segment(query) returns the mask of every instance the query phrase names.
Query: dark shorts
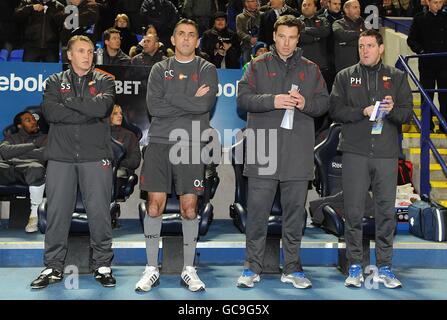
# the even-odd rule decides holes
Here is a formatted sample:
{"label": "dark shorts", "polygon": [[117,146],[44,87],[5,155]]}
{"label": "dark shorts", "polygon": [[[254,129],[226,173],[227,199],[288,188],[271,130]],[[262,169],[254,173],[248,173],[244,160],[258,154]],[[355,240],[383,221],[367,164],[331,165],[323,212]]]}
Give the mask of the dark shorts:
{"label": "dark shorts", "polygon": [[[170,194],[173,192],[172,185],[174,181],[175,191],[177,195],[189,194],[202,195],[204,190],[204,178],[205,166],[202,164],[172,164],[169,158],[169,152],[173,145],[164,144],[150,143],[146,149],[144,156],[144,160],[141,173],[140,185],[140,189],[149,192],[162,192]],[[191,161],[191,148],[189,148],[189,158]]]}

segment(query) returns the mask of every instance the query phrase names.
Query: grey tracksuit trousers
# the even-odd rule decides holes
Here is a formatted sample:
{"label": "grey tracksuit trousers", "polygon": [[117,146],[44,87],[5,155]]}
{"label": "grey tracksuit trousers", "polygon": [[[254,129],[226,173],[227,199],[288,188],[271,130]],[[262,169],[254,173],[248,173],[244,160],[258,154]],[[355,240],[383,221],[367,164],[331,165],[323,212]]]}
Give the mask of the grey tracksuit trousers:
{"label": "grey tracksuit trousers", "polygon": [[45,238],[45,246],[44,263],[46,267],[53,268],[63,271],[64,262],[67,252],[67,241],[71,222],[76,200],[78,183],[82,195],[88,219],[90,234],[90,243],[93,253],[92,260],[92,267],[96,269],[102,266],[110,266],[113,257],[112,244],[112,234],[110,210],[110,206],[112,187],[112,169],[110,164],[103,163],[103,161],[74,163],[54,161],[50,160],[47,167],[46,189],[48,202],[47,215],[47,226]]}
{"label": "grey tracksuit trousers", "polygon": [[283,273],[288,274],[302,270],[300,258],[300,249],[303,226],[305,222],[305,205],[308,189],[308,181],[282,181],[249,177],[248,182],[247,216],[246,231],[246,266],[259,275],[262,272],[268,224],[268,220],[272,207],[278,184],[280,185],[282,214],[282,244],[284,260]]}
{"label": "grey tracksuit trousers", "polygon": [[392,262],[393,240],[394,232],[396,225],[395,203],[398,165],[398,160],[394,158],[386,159],[369,158],[369,157],[351,153],[344,152],[342,160],[342,179],[344,199],[345,221],[345,236],[347,257],[349,264],[362,264],[363,255],[362,246],[362,219],[364,215],[366,195],[371,185],[375,207],[375,217],[376,263],[378,267],[385,266],[391,266]]}

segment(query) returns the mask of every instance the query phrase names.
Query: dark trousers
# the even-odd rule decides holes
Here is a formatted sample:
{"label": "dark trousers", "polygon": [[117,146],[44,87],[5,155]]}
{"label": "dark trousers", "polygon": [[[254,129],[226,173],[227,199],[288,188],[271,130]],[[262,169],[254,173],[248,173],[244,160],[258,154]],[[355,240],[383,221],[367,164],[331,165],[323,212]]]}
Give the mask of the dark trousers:
{"label": "dark trousers", "polygon": [[393,239],[396,222],[395,204],[396,192],[398,163],[398,159],[377,159],[351,153],[344,152],[342,158],[342,179],[344,199],[345,221],[345,235],[347,258],[350,264],[362,264],[363,257],[362,242],[362,220],[364,215],[366,195],[371,185],[372,190],[375,210],[375,223],[376,259],[378,268],[385,265],[391,266],[392,261]]}
{"label": "dark trousers", "polygon": [[87,214],[90,234],[90,245],[92,249],[92,267],[96,269],[103,266],[110,266],[113,257],[112,244],[112,234],[110,208],[112,185],[112,169],[110,165],[106,166],[100,161],[96,162],[72,163],[48,161],[46,187],[48,203],[47,214],[47,227],[45,237],[45,246],[44,263],[46,267],[55,268],[62,271],[67,251],[67,241],[73,213],[75,207],[78,184],[82,195]]}
{"label": "dark trousers", "polygon": [[31,186],[39,186],[45,183],[45,174],[46,170],[44,166],[37,162],[33,162],[13,163],[6,161],[0,161],[0,184],[6,185],[17,184],[15,183]]}
{"label": "dark trousers", "polygon": [[[440,66],[436,67],[424,67],[419,68],[420,75],[420,79],[422,86],[426,89],[435,89],[436,87],[439,89],[447,89],[447,71],[444,67]],[[438,93],[438,99],[440,108],[440,112],[447,121],[447,92],[445,93]],[[434,124],[432,120],[433,115],[431,112],[431,120],[430,129],[434,129]],[[428,94],[433,102],[434,97],[434,92]],[[443,130],[441,126],[440,125],[440,129]]]}
{"label": "dark trousers", "polygon": [[287,181],[281,182],[277,180],[267,179],[263,179],[248,177],[248,184],[247,216],[246,231],[246,266],[256,273],[261,273],[263,268],[263,263],[267,233],[268,221],[279,182],[281,194],[282,220],[282,244],[284,260],[283,273],[288,274],[302,270],[300,258],[300,249],[303,227],[305,222],[305,205],[308,189],[308,181]]}
{"label": "dark trousers", "polygon": [[25,48],[24,51],[23,61],[28,62],[59,62],[59,52],[58,48]]}

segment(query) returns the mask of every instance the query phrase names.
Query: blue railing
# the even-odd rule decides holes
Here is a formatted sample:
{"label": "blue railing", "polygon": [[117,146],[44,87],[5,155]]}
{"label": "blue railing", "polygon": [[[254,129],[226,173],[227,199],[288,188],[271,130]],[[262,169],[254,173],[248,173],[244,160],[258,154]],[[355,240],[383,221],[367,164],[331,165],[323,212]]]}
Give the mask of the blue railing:
{"label": "blue railing", "polygon": [[427,89],[423,88],[412,69],[409,67],[408,63],[409,59],[420,58],[447,57],[447,53],[433,53],[429,54],[412,55],[404,57],[399,55],[396,67],[406,72],[410,77],[418,89],[412,92],[420,92],[422,99],[421,112],[422,118],[420,122],[416,115],[413,111],[413,120],[421,132],[420,143],[421,152],[420,155],[420,195],[430,195],[431,188],[430,183],[430,156],[429,151],[431,150],[437,161],[441,166],[443,172],[447,177],[447,165],[430,138],[430,130],[431,112],[439,119],[439,124],[447,133],[447,122],[436,107],[431,99],[428,95],[428,92],[447,92],[447,88],[437,89]]}
{"label": "blue railing", "polygon": [[399,32],[408,35],[411,25],[413,19],[412,18],[404,17],[387,17],[381,16],[381,26],[386,27],[393,28],[395,32]]}

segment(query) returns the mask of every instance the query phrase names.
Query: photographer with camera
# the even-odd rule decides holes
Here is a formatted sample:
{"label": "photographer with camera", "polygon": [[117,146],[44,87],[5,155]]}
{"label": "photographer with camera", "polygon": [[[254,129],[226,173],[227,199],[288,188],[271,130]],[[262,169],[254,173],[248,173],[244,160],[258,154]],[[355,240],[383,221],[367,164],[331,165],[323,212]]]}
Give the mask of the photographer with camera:
{"label": "photographer with camera", "polygon": [[201,43],[202,51],[206,53],[210,56],[210,60],[217,68],[226,69],[239,69],[240,67],[241,46],[239,37],[227,27],[227,15],[223,12],[218,12],[215,14],[214,27],[204,32]]}
{"label": "photographer with camera", "polygon": [[243,12],[236,16],[236,30],[237,34],[242,42],[242,53],[244,64],[251,60],[251,55],[253,48],[256,44],[258,39],[260,20],[259,4],[258,0],[244,0],[244,7]]}

